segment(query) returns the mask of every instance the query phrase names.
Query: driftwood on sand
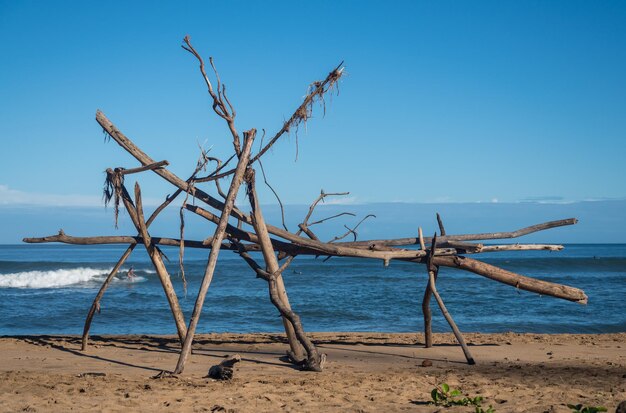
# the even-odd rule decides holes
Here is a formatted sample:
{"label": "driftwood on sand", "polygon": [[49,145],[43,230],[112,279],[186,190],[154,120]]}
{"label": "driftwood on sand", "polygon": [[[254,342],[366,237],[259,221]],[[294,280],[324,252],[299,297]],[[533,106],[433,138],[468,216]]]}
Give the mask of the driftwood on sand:
{"label": "driftwood on sand", "polygon": [[241,361],[241,356],[238,354],[234,354],[236,355],[228,356],[218,364],[211,367],[208,372],[207,377],[218,380],[229,380],[233,378],[233,368],[235,364]]}
{"label": "driftwood on sand", "polygon": [[[139,165],[132,168],[108,168],[104,191],[105,202],[114,204],[116,226],[120,205],[125,208],[136,230],[136,235],[79,237],[70,236],[61,231],[57,235],[23,239],[29,243],[57,242],[80,245],[103,244],[124,244],[128,246],[100,288],[87,314],[82,339],[82,349],[87,350],[89,331],[94,315],[100,310],[100,302],[110,282],[138,245],[146,249],[164,290],[181,344],[179,359],[172,373],[181,374],[190,355],[202,308],[222,249],[235,251],[250,267],[252,272],[267,283],[270,299],[282,317],[289,345],[289,359],[304,370],[323,371],[326,355],[320,353],[304,330],[303,321],[291,306],[283,280],[283,273],[298,255],[379,259],[386,267],[396,260],[425,265],[426,271],[415,274],[426,274],[427,282],[422,305],[426,348],[432,346],[432,335],[430,301],[432,295],[452,329],[470,365],[474,361],[460,331],[448,311],[436,287],[440,266],[458,268],[521,289],[586,305],[587,297],[581,289],[526,277],[466,256],[488,252],[537,250],[561,250],[561,245],[529,244],[484,245],[483,241],[517,238],[535,232],[577,223],[573,218],[542,223],[513,231],[456,235],[447,233],[441,216],[436,216],[439,232],[432,237],[424,237],[420,228],[416,237],[357,241],[356,226],[327,242],[320,240],[314,230],[316,225],[350,214],[346,212],[311,222],[316,206],[327,197],[343,195],[347,193],[321,193],[311,205],[296,232],[266,222],[260,205],[256,187],[258,166],[267,185],[261,158],[281,137],[295,130],[309,119],[316,104],[324,105],[324,96],[335,91],[344,72],[342,62],[323,79],[312,83],[302,103],[274,135],[253,155],[252,145],[257,136],[255,128],[239,134],[236,125],[236,111],[227,94],[213,61],[209,59],[211,77],[207,72],[204,60],[192,45],[189,37],[185,37],[182,47],[196,59],[215,114],[225,122],[232,141],[233,155],[226,161],[210,157],[203,151],[193,174],[188,179],[182,179],[167,169],[168,161],[155,161],[127,137],[99,110],[96,114],[96,120],[107,136],[138,161]],[[185,248],[209,249],[208,261],[191,316],[186,324],[160,248],[164,246],[179,246],[181,267]],[[137,183],[132,197],[123,182],[127,174],[154,173],[173,186],[176,190],[145,220],[140,187]],[[180,239],[159,237],[149,232],[150,226],[165,208],[182,193],[187,197],[181,208]],[[215,224],[215,231],[203,240],[184,240],[183,211],[190,211]],[[244,184],[252,212],[247,214],[235,206],[234,201]],[[216,162],[217,166],[211,173],[201,176],[208,162]],[[227,193],[221,190],[220,181],[230,182]],[[198,205],[187,203],[188,198],[195,199]],[[364,222],[368,215],[357,226]]]}

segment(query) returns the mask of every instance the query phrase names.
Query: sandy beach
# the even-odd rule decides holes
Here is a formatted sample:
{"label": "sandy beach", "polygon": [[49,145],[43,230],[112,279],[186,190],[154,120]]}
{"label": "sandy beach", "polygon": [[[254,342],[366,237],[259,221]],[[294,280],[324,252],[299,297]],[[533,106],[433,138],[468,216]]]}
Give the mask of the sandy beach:
{"label": "sandy beach", "polygon": [[[477,364],[473,366],[465,364],[462,352],[449,334],[435,334],[435,347],[426,350],[421,344],[423,336],[414,334],[349,333],[318,333],[311,335],[321,350],[328,355],[328,362],[323,373],[302,372],[283,361],[286,345],[281,334],[228,334],[200,335],[184,374],[164,379],[151,378],[164,369],[173,369],[177,359],[177,344],[174,337],[154,336],[115,336],[93,337],[88,352],[80,352],[80,338],[73,336],[0,337],[0,410],[37,412],[82,411],[125,412],[133,411],[222,412],[288,411],[297,412],[340,411],[368,412],[406,411],[419,412],[474,412],[471,407],[441,407],[430,404],[430,392],[436,385],[444,382],[470,396],[483,396],[483,407],[493,406],[497,412],[568,412],[567,403],[607,407],[611,412],[626,396],[626,333],[594,335],[490,334],[466,334]],[[234,378],[229,381],[216,381],[205,377],[210,366],[219,363],[223,356],[239,353],[243,360],[235,366]]]}

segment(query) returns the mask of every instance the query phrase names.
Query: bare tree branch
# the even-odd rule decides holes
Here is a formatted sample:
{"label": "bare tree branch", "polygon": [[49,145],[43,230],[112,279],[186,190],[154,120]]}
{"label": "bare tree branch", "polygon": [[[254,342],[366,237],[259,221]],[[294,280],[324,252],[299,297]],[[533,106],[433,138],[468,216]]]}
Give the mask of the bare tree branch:
{"label": "bare tree branch", "polygon": [[356,214],[348,212],[342,212],[337,214],[336,214],[308,224],[307,226],[310,227],[314,225],[320,224],[327,221],[338,217],[347,215],[350,216],[354,217],[357,215]]}
{"label": "bare tree branch", "polygon": [[276,134],[251,160],[251,164],[258,160],[263,154],[267,152],[284,133],[304,122],[311,116],[313,104],[317,101],[323,102],[323,95],[334,88],[333,87],[343,75],[344,70],[342,61],[335,69],[331,71],[323,81],[316,81],[311,84],[302,104],[296,110],[288,120],[284,122],[282,127]]}
{"label": "bare tree branch", "polygon": [[201,73],[204,79],[213,102],[212,106],[215,113],[226,121],[232,136],[234,149],[237,156],[241,156],[241,147],[240,138],[234,124],[236,113],[232,107],[231,103],[227,100],[228,109],[226,106],[222,93],[225,93],[225,88],[221,89],[221,81],[217,70],[213,62],[212,56],[209,58],[210,64],[213,70],[217,80],[217,87],[218,93],[216,94],[205,70],[205,66],[204,61],[200,55],[191,44],[191,38],[187,35],[183,40],[184,44],[182,48],[194,55],[199,62]]}
{"label": "bare tree branch", "polygon": [[357,238],[356,228],[357,229],[360,224],[370,217],[376,218],[376,216],[372,214],[367,214],[364,218],[360,220],[354,228],[350,228],[345,225],[344,226],[348,231],[344,234],[340,236],[336,236],[336,237],[329,241],[329,243],[332,243],[338,240],[340,240],[344,238],[350,234],[353,234],[354,240],[355,242]]}

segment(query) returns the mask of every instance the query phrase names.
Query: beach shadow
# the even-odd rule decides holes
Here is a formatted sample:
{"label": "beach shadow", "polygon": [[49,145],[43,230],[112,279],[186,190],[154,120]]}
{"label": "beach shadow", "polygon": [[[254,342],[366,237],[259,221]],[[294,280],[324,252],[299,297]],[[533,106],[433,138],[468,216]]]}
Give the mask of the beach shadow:
{"label": "beach shadow", "polygon": [[[399,343],[384,343],[386,342],[379,343],[367,342],[351,341],[329,340],[324,341],[313,341],[317,344],[328,344],[351,345],[374,346],[394,347],[403,348],[425,348],[425,343],[413,343],[409,344]],[[472,347],[497,347],[501,344],[491,343],[483,343],[479,344],[471,343],[467,343],[467,346]],[[457,347],[460,345],[457,343],[440,343],[436,344],[433,344],[433,347]]]}
{"label": "beach shadow", "polygon": [[395,353],[391,353],[379,351],[366,350],[362,350],[351,348],[336,347],[324,345],[319,345],[316,347],[337,350],[354,353],[359,353],[372,354],[384,356],[390,356],[400,358],[404,358],[414,360],[428,360],[441,362],[461,364],[468,364],[464,361],[458,361],[443,359],[438,359],[430,357],[421,357],[410,355],[399,354]]}
{"label": "beach shadow", "polygon": [[[178,353],[180,350],[180,343],[178,339],[174,339],[157,337],[141,336],[136,338],[126,337],[119,337],[111,338],[99,336],[92,336],[90,339],[90,346],[106,346],[120,348],[130,350],[138,350],[165,353]],[[78,339],[74,341],[80,346],[81,340]]]}
{"label": "beach shadow", "polygon": [[[282,367],[287,367],[293,370],[300,370],[300,367],[290,362],[287,356],[280,356],[279,354],[266,352],[236,351],[237,354],[250,354],[271,355],[276,356],[280,363],[276,362],[266,361],[255,359],[242,357],[242,361],[248,362],[261,365],[266,365]],[[195,355],[218,358],[219,359],[223,358],[228,355],[233,354],[233,351],[222,351],[226,354],[211,354],[207,353],[203,354],[196,350]],[[210,349],[205,351],[211,351]]]}
{"label": "beach shadow", "polygon": [[163,370],[161,369],[129,363],[118,360],[108,358],[85,353],[78,350],[75,350],[59,344],[53,340],[50,340],[51,336],[21,336],[15,338],[30,344],[40,346],[47,346],[51,348],[77,356],[89,358],[96,360],[144,370],[159,372]]}
{"label": "beach shadow", "polygon": [[429,401],[426,401],[410,400],[410,403],[414,405],[424,406],[428,406],[433,404]]}
{"label": "beach shadow", "polygon": [[[120,337],[110,338],[96,335],[90,337],[87,348],[104,347],[111,347],[134,351],[145,351],[165,353],[178,353],[180,349],[178,340],[171,340],[167,339],[163,340],[158,339],[154,340],[140,339],[142,338],[135,339]],[[26,338],[31,339],[46,339],[50,341],[48,345],[61,342],[78,347],[82,347],[82,338],[73,336],[44,336],[9,336],[12,338],[22,340]],[[175,345],[168,345],[171,343]]]}
{"label": "beach shadow", "polygon": [[[250,344],[248,345],[277,343],[282,344],[288,344],[288,340],[284,334],[265,333],[256,335],[252,338],[246,338],[247,334],[216,334],[214,338],[200,334],[194,338],[194,345],[200,346],[207,345]],[[140,335],[136,336],[130,335],[110,337],[94,335],[90,337],[90,342],[98,341],[105,345],[113,345],[119,347],[116,343],[124,343],[130,345],[141,345],[177,352],[181,349],[177,336],[158,336]],[[380,338],[374,336],[352,337],[346,335],[341,338],[325,338],[315,337],[315,332],[309,336],[315,345],[331,344],[336,345],[348,345],[379,346],[405,348],[416,347],[423,347],[425,343],[418,341],[406,343],[390,342],[388,337]],[[468,346],[474,347],[497,346],[502,345],[495,343],[486,343],[476,344],[469,341]],[[459,343],[437,343],[433,347],[456,347]],[[66,341],[80,342],[80,338],[72,338],[68,337]]]}
{"label": "beach shadow", "polygon": [[[98,336],[93,336],[91,345],[100,347],[105,346],[140,352],[145,351],[163,353],[179,353],[180,348],[170,347],[171,343],[178,346],[179,342],[177,338],[172,339],[155,337],[143,336],[135,338],[110,338]],[[160,372],[164,369],[149,367],[86,353],[82,351],[68,347],[68,345],[80,347],[82,342],[80,338],[73,337],[53,336],[41,335],[43,336],[14,336],[13,338],[32,345],[45,346],[74,355],[150,371]],[[274,362],[249,358],[242,358],[242,361],[258,364],[273,366],[284,367],[294,370],[300,370],[300,367],[288,362],[283,361],[281,353],[247,350],[242,350],[206,348],[199,348],[195,343],[192,352],[193,356],[211,357],[221,359],[227,354],[236,353],[244,355],[274,356],[279,362]],[[226,344],[234,342],[223,342]],[[116,345],[122,343],[125,345]]]}

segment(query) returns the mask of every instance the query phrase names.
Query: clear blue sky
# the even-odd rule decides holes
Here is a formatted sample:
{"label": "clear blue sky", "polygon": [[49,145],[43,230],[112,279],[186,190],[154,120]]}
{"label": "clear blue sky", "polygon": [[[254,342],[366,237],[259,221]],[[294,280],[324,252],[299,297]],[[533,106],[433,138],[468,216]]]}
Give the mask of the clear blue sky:
{"label": "clear blue sky", "polygon": [[[196,164],[198,142],[213,146],[213,154],[226,158],[232,149],[224,123],[213,115],[195,60],[180,48],[182,38],[189,33],[196,48],[207,58],[213,55],[238,113],[238,129],[258,128],[273,133],[298,105],[309,83],[322,77],[344,59],[347,75],[340,85],[340,95],[329,99],[325,119],[319,109],[299,135],[299,160],[295,162],[295,135],[283,140],[264,161],[271,180],[286,203],[309,203],[323,187],[326,191],[351,191],[350,201],[360,203],[389,201],[424,202],[621,199],[626,196],[626,3],[606,1],[362,2],[337,1],[307,2],[248,2],[0,1],[0,204],[41,203],[90,205],[99,201],[106,167],[138,165],[112,142],[105,144],[93,114],[99,108],[154,159],[169,159],[173,172],[186,177]],[[170,191],[148,175],[141,178],[146,198],[161,198]],[[274,202],[265,191],[263,202]]]}

